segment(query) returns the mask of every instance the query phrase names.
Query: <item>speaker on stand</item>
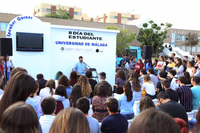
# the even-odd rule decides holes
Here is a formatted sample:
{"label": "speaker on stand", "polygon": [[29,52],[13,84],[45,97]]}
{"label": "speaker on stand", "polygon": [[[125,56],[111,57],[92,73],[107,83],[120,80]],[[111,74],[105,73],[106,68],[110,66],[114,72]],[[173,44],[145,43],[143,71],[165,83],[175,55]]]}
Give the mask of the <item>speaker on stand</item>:
{"label": "speaker on stand", "polygon": [[152,45],[144,45],[143,47],[142,56],[145,61],[145,69],[146,67],[146,61],[147,59],[151,59],[152,57]]}

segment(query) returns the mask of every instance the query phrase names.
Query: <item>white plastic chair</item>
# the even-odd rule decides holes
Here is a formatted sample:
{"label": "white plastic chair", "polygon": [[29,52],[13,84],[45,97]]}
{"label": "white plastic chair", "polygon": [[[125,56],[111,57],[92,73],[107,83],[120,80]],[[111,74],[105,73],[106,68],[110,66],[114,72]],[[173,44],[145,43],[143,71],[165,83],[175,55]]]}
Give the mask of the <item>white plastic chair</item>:
{"label": "white plastic chair", "polygon": [[91,118],[93,113],[92,106],[93,105],[90,105],[90,108],[88,114]]}
{"label": "white plastic chair", "polygon": [[191,112],[187,112],[188,118],[194,118],[194,111],[192,110]]}
{"label": "white plastic chair", "polygon": [[135,116],[138,115],[140,110],[139,111],[140,101],[135,101],[134,104],[133,108]]}

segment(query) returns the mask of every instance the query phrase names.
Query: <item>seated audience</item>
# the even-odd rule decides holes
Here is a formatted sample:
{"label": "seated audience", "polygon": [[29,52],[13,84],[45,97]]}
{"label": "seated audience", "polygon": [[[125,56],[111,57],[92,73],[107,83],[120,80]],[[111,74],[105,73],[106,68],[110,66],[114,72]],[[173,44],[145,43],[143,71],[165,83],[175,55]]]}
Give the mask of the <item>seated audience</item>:
{"label": "seated audience", "polygon": [[191,75],[189,76],[192,77],[195,75],[196,71],[195,67],[194,66],[194,61],[190,61],[187,63],[187,67],[186,72],[187,72]]}
{"label": "seated audience", "polygon": [[135,118],[130,127],[128,133],[180,133],[180,130],[178,126],[175,122],[172,117],[171,117],[167,114],[161,111],[157,110],[153,109],[155,108],[151,108],[144,111]]}
{"label": "seated audience", "polygon": [[107,108],[107,109],[109,112],[110,116],[107,117],[103,119],[101,126],[101,132],[104,133],[126,133],[128,129],[128,122],[125,116],[119,113],[118,112],[118,103],[117,99],[113,98],[108,98],[106,102]]}
{"label": "seated audience", "polygon": [[13,69],[10,74],[11,77],[15,75],[13,74],[16,74],[18,72],[23,72],[27,74],[28,74],[28,71],[26,69],[19,67],[17,67]]}
{"label": "seated audience", "polygon": [[176,91],[178,94],[180,102],[183,106],[185,108],[186,112],[188,112],[192,111],[193,107],[192,102],[192,92],[190,88],[191,87],[185,86],[186,80],[187,79],[183,76],[181,76],[180,78],[179,76],[178,83],[180,85],[179,89],[178,87]]}
{"label": "seated audience", "polygon": [[125,74],[123,70],[118,70],[116,76],[115,83],[114,87],[115,87],[114,93],[121,94],[123,93],[123,85],[126,81],[126,78]]}
{"label": "seated audience", "polygon": [[148,69],[148,72],[147,73],[150,77],[155,87],[156,88],[158,81],[158,80],[157,76],[154,75],[154,71],[153,68]]}
{"label": "seated audience", "polygon": [[55,92],[55,81],[52,79],[50,79],[50,81],[49,79],[45,85],[45,88],[41,89],[39,96],[43,99],[46,97],[52,96]]}
{"label": "seated audience", "polygon": [[147,92],[146,93],[146,96],[150,97],[152,99],[156,98],[155,97],[155,87],[152,81],[151,80],[150,76],[149,75],[145,75],[144,77],[143,86],[142,87],[143,91]]}
{"label": "seated audience", "polygon": [[200,64],[199,62],[198,67],[194,76],[196,76],[200,77]]}
{"label": "seated audience", "polygon": [[45,115],[41,116],[39,121],[41,125],[42,129],[42,132],[45,133],[49,133],[49,131],[53,122],[55,118],[56,104],[56,100],[52,97],[46,97],[46,99],[45,97],[41,103],[41,106],[44,114]]}
{"label": "seated audience", "polygon": [[139,78],[140,84],[143,84],[143,80],[145,75],[147,75],[147,73],[145,69],[141,69],[140,72],[140,77]]}
{"label": "seated audience", "polygon": [[157,73],[158,74],[162,71],[164,71],[166,66],[166,63],[163,56],[161,56],[160,55],[159,60],[156,67]]}
{"label": "seated audience", "polygon": [[72,86],[70,86],[69,81],[67,77],[68,76],[63,75],[61,76],[60,77],[58,81],[58,85],[62,85],[66,88],[67,96],[71,96],[70,95],[72,91]]}
{"label": "seated audience", "polygon": [[157,94],[162,91],[165,91],[162,87],[161,83],[165,80],[167,79],[167,72],[163,71],[160,71],[159,76],[158,75],[159,80],[156,86],[156,90]]}
{"label": "seated audience", "polygon": [[177,103],[178,102],[171,101],[169,95],[165,92],[160,92],[157,97],[158,99],[157,107],[158,106],[160,107],[158,108],[172,116],[174,118],[180,118],[184,120],[188,123],[188,117],[186,112],[184,108],[181,104]]}
{"label": "seated audience", "polygon": [[177,78],[175,78],[176,72],[176,71],[172,69],[171,71],[170,69],[168,75],[169,73],[170,87],[172,90],[175,90],[179,87]]}
{"label": "seated audience", "polygon": [[166,71],[168,71],[174,68],[175,67],[174,58],[173,57],[169,57],[168,62],[169,62],[167,66]]}
{"label": "seated audience", "polygon": [[170,99],[171,100],[177,102],[178,102],[179,97],[176,91],[172,90],[170,87],[170,81],[168,80],[166,80],[162,82],[162,88],[164,88],[166,93],[169,95]]}
{"label": "seated audience", "polygon": [[70,107],[70,103],[68,99],[67,100],[67,95],[65,86],[61,85],[60,85],[56,88],[55,93],[53,96],[53,99],[54,97],[57,103],[56,113],[54,114],[58,114],[60,111],[60,110]]}
{"label": "seated audience", "polygon": [[134,118],[134,114],[133,107],[135,99],[134,99],[131,88],[131,85],[129,81],[126,81],[124,85],[123,86],[124,93],[120,96],[118,100],[120,113],[126,116],[127,120],[132,119]]}
{"label": "seated audience", "polygon": [[72,107],[63,110],[57,115],[53,122],[49,133],[90,133],[90,129],[89,124],[86,117],[85,116],[83,112],[78,109]]}
{"label": "seated audience", "polygon": [[[29,105],[24,103],[25,102],[17,102],[11,105],[5,110],[3,114],[2,114],[0,127],[6,132],[4,133],[39,133],[39,124],[37,115],[33,107]],[[5,94],[6,96],[6,91]]]}
{"label": "seated audience", "polygon": [[92,90],[90,85],[87,79],[87,77],[82,75],[82,77],[81,75],[78,81],[78,83],[81,87],[83,96],[89,98],[91,93],[92,93]]}
{"label": "seated audience", "polygon": [[132,57],[129,64],[129,68],[132,70],[134,70],[134,68],[136,64],[135,57]]}
{"label": "seated audience", "polygon": [[92,71],[86,71],[86,76],[88,79],[90,85],[92,89],[92,93],[90,94],[90,98],[94,98],[93,97],[94,88],[97,83],[97,81],[93,79],[92,78]]}
{"label": "seated audience", "polygon": [[104,72],[102,72],[98,75],[100,75],[100,82],[95,86],[94,91],[94,95],[92,96],[95,96],[97,92],[97,89],[99,85],[103,85],[106,86],[107,90],[107,92],[108,96],[112,96],[112,86],[105,80],[106,78],[106,73]]}
{"label": "seated audience", "polygon": [[155,104],[153,103],[152,99],[146,96],[145,96],[141,98],[140,103],[140,107],[139,105],[140,112],[141,112],[149,108],[153,108],[151,107],[155,108]]}
{"label": "seated audience", "polygon": [[183,67],[182,60],[180,58],[176,58],[175,61],[176,64],[174,68],[172,69],[176,70],[176,74],[175,77],[177,77],[177,78],[183,75],[184,69],[184,65]]}
{"label": "seated audience", "polygon": [[139,77],[140,75],[140,70],[143,69],[144,65],[141,59],[138,59],[138,60],[134,68],[134,69],[137,73]]}
{"label": "seated audience", "polygon": [[43,74],[37,74],[37,80],[36,81],[39,85],[39,92],[38,90],[37,95],[39,95],[41,89],[45,88],[45,83],[46,85],[47,80],[45,80]]}
{"label": "seated audience", "polygon": [[193,86],[191,89],[192,93],[192,98],[193,110],[198,110],[199,109],[200,95],[200,78],[196,76],[194,76],[191,81],[191,82]]}
{"label": "seated audience", "polygon": [[141,91],[141,85],[138,78],[138,74],[134,71],[133,70],[129,72],[129,77],[128,81],[131,83],[131,87],[133,92],[133,95],[135,99],[135,101],[139,101],[141,98],[142,89]]}
{"label": "seated audience", "polygon": [[189,72],[184,72],[183,75],[186,79],[185,86],[187,86],[192,87],[191,82],[191,78]]}
{"label": "seated audience", "polygon": [[69,95],[70,106],[72,107],[76,107],[76,103],[79,98],[83,97],[82,92],[81,86],[79,84],[75,84],[73,88],[70,97]]}
{"label": "seated audience", "polygon": [[55,87],[59,86],[58,85],[58,81],[61,75],[62,77],[63,73],[60,71],[59,70],[56,74],[55,79]]}
{"label": "seated audience", "polygon": [[87,98],[83,97],[84,98],[79,98],[81,99],[77,100],[76,105],[76,107],[82,111],[85,115],[89,123],[90,128],[91,132],[92,133],[101,133],[99,124],[97,120],[92,117],[91,118],[88,114],[90,107],[90,102]]}
{"label": "seated audience", "polygon": [[100,123],[104,118],[108,116],[109,114],[107,110],[105,102],[106,102],[107,96],[107,90],[106,86],[102,85],[99,85],[97,89],[97,95],[93,97],[92,102],[92,106],[93,112],[92,117],[96,118]]}
{"label": "seated audience", "polygon": [[146,65],[145,63],[146,67],[144,68],[142,68],[146,70],[147,73],[148,71],[148,70],[153,68],[152,61],[151,59],[147,59],[146,61]]}
{"label": "seated audience", "polygon": [[70,75],[69,83],[71,87],[72,86],[73,87],[78,81],[78,76],[76,72],[77,71],[72,71]]}

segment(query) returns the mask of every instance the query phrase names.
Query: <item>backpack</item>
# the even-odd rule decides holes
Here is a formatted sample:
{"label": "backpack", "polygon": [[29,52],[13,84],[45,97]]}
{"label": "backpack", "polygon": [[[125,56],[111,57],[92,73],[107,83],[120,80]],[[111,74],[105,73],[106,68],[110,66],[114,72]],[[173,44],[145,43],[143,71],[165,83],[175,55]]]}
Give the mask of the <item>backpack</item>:
{"label": "backpack", "polygon": [[57,106],[55,114],[57,115],[63,108],[64,110],[64,107],[62,101],[57,101]]}

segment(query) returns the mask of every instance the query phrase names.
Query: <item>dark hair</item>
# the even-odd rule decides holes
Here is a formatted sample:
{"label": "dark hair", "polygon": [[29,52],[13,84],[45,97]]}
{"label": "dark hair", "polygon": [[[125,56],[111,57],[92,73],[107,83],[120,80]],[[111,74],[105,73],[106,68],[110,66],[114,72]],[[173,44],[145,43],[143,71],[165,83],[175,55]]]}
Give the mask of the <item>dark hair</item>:
{"label": "dark hair", "polygon": [[172,69],[173,70],[169,70],[169,73],[173,75],[174,77],[176,74],[176,70]]}
{"label": "dark hair", "polygon": [[89,133],[91,132],[90,129],[88,121],[83,112],[76,108],[70,107],[72,108],[67,108],[60,111],[55,118],[50,129],[50,132],[48,133]]}
{"label": "dark hair", "polygon": [[37,76],[36,76],[38,80],[43,79],[44,75],[43,77],[43,74],[39,73],[41,74],[37,74]]}
{"label": "dark hair", "polygon": [[139,60],[142,65],[143,63],[141,59],[137,59]]}
{"label": "dark hair", "polygon": [[69,84],[73,87],[77,82],[78,80],[78,76],[76,72],[74,71],[72,71],[70,75],[70,80]]}
{"label": "dark hair", "polygon": [[119,104],[118,106],[118,100],[115,98],[110,97],[106,100],[106,104],[110,111],[110,112],[114,113],[118,112],[118,108]]}
{"label": "dark hair", "polygon": [[132,100],[133,96],[131,88],[131,85],[129,81],[126,81],[124,84],[125,92],[125,96],[126,94],[127,100],[128,102]]}
{"label": "dark hair", "polygon": [[84,114],[88,114],[88,112],[90,108],[90,101],[85,97],[81,97],[83,98],[79,98],[76,103],[76,107],[81,110]]}
{"label": "dark hair", "polygon": [[158,60],[156,58],[155,61],[155,62],[157,62],[152,65],[157,66]]}
{"label": "dark hair", "polygon": [[106,79],[106,73],[104,72],[102,72],[98,75],[100,75],[101,79]]}
{"label": "dark hair", "polygon": [[161,72],[160,70],[159,76],[162,78],[167,78],[167,72],[162,70]]}
{"label": "dark hair", "polygon": [[37,88],[36,86],[36,82],[32,77],[25,73],[21,72],[16,72],[18,73],[14,74],[8,82],[6,87],[5,90],[4,94],[0,102],[0,122],[2,119],[2,115],[5,110],[11,105],[19,101],[26,101],[29,96],[33,93],[34,93]]}
{"label": "dark hair", "polygon": [[58,80],[59,79],[61,75],[62,75],[64,74],[60,71],[59,70],[56,74],[56,78],[54,79]]}
{"label": "dark hair", "polygon": [[1,123],[1,128],[7,133],[39,133],[39,125],[38,118],[36,112],[32,106],[23,102],[18,102],[14,104],[13,104],[7,108],[4,112],[2,116]]}
{"label": "dark hair", "polygon": [[198,76],[194,76],[193,79],[193,80],[196,84],[200,84],[200,78]]}
{"label": "dark hair", "polygon": [[116,79],[119,78],[123,79],[121,80],[126,80],[126,78],[125,74],[123,70],[118,70],[116,75]]}
{"label": "dark hair", "polygon": [[139,105],[140,112],[141,112],[149,108],[154,107],[155,109],[155,106],[151,98],[150,98],[146,96],[145,96],[141,98],[140,101],[140,107]]}
{"label": "dark hair", "polygon": [[97,96],[102,97],[107,97],[108,95],[107,93],[107,89],[105,85],[101,84],[97,86],[97,94],[96,92]]}
{"label": "dark hair", "polygon": [[168,99],[170,99],[169,95],[164,91],[162,91],[157,95],[157,99],[161,99],[161,98],[165,100]]}
{"label": "dark hair", "polygon": [[173,53],[171,53],[175,56],[177,54]]}
{"label": "dark hair", "polygon": [[10,73],[10,75],[11,77],[18,72],[23,72],[27,74],[28,74],[27,70],[23,68],[19,67],[17,67],[13,69]]}
{"label": "dark hair", "polygon": [[55,91],[55,94],[63,97],[64,96],[66,98],[68,98],[65,86],[61,85],[58,85],[58,86]]}
{"label": "dark hair", "polygon": [[183,56],[186,58],[188,58],[188,56]]}
{"label": "dark hair", "polygon": [[83,58],[83,56],[79,56],[79,59]]}
{"label": "dark hair", "polygon": [[148,62],[147,62],[149,67],[153,66],[152,65],[152,60],[150,59],[149,58]]}
{"label": "dark hair", "polygon": [[150,74],[154,74],[154,72],[153,68],[149,68],[151,69],[148,69],[148,71]]}
{"label": "dark hair", "polygon": [[184,77],[186,78],[186,82],[184,83],[189,82],[191,81],[191,78],[189,72],[184,72]]}
{"label": "dark hair", "polygon": [[50,89],[51,96],[52,96],[54,92],[53,93],[53,89],[55,89],[55,81],[52,79],[50,79],[50,81],[49,79],[45,85],[45,87],[49,87]]}
{"label": "dark hair", "polygon": [[169,56],[169,61],[170,59],[173,63],[174,62],[174,58],[170,57]]}
{"label": "dark hair", "polygon": [[162,60],[163,62],[164,60],[164,56],[160,56],[160,57]]}
{"label": "dark hair", "polygon": [[185,84],[186,82],[186,77],[185,76],[181,76],[177,79],[182,83]]}
{"label": "dark hair", "polygon": [[86,71],[85,75],[86,75],[87,78],[92,78],[92,71]]}
{"label": "dark hair", "polygon": [[132,69],[129,73],[129,80],[132,84],[133,91],[140,92],[141,90],[141,88],[140,81],[139,81],[137,72],[133,71]]}
{"label": "dark hair", "polygon": [[68,78],[66,77],[68,76],[63,75],[61,76],[60,77],[58,81],[58,85],[64,85],[66,89],[67,88],[70,87]]}
{"label": "dark hair", "polygon": [[188,63],[192,66],[190,67],[194,67],[194,61],[190,61]]}
{"label": "dark hair", "polygon": [[140,72],[144,75],[148,74],[147,73],[145,69],[141,69]]}
{"label": "dark hair", "polygon": [[176,67],[178,67],[178,68],[182,65],[182,61],[179,57],[178,59],[177,57],[178,63],[176,63]]}
{"label": "dark hair", "polygon": [[47,97],[43,99],[41,103],[41,107],[43,112],[45,115],[49,115],[53,114],[56,108],[56,99],[52,97]]}
{"label": "dark hair", "polygon": [[167,88],[170,88],[170,81],[168,80],[164,80],[162,83],[163,86]]}
{"label": "dark hair", "polygon": [[75,84],[73,88],[70,97],[69,95],[70,106],[75,107],[76,107],[76,103],[79,98],[83,97],[82,92],[81,86],[79,84]]}

